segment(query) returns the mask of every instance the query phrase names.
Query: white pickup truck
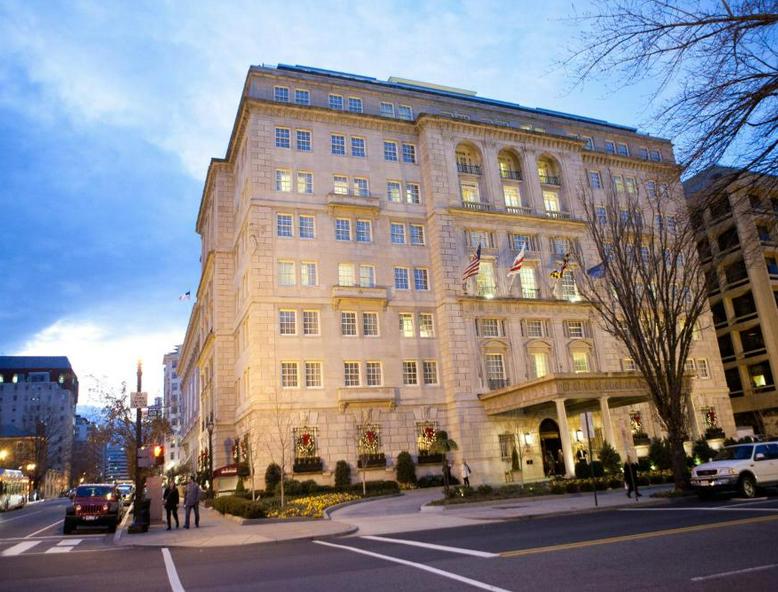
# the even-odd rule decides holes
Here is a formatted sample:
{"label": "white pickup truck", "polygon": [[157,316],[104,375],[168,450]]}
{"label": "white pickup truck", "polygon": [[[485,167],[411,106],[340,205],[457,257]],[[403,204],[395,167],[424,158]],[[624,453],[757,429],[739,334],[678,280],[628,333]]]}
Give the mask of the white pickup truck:
{"label": "white pickup truck", "polygon": [[713,461],[699,465],[692,470],[691,485],[702,498],[715,491],[720,490],[737,491],[746,498],[753,498],[761,487],[778,485],[778,442],[759,443],[732,445],[721,449]]}

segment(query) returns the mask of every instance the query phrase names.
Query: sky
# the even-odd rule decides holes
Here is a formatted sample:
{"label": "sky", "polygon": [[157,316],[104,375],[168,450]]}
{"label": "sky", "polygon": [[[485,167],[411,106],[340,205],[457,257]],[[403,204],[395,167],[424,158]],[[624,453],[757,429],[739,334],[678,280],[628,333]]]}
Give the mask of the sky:
{"label": "sky", "polygon": [[189,290],[194,296],[199,278],[199,239],[194,227],[209,159],[224,156],[247,70],[251,64],[301,64],[383,78],[397,76],[475,90],[481,96],[605,119],[652,132],[647,88],[620,89],[605,83],[572,89],[570,74],[559,66],[578,30],[572,13],[588,10],[586,2],[561,1],[334,1],[190,2],[0,1],[0,287],[0,355],[67,355],[82,383],[81,402],[96,404],[90,383],[95,380],[115,389],[124,380],[134,388],[136,359],[144,362],[144,389],[152,395],[162,392],[162,355],[182,342],[193,302],[179,301],[178,296]]}

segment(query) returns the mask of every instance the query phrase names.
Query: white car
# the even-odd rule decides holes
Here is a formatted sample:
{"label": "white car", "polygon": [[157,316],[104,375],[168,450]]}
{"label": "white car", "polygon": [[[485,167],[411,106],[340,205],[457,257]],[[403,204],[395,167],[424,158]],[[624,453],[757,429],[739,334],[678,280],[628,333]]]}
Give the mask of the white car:
{"label": "white car", "polygon": [[699,465],[692,470],[691,485],[701,497],[718,490],[728,490],[737,491],[746,498],[753,498],[757,493],[758,488],[778,485],[778,442],[731,445],[721,449],[713,461]]}

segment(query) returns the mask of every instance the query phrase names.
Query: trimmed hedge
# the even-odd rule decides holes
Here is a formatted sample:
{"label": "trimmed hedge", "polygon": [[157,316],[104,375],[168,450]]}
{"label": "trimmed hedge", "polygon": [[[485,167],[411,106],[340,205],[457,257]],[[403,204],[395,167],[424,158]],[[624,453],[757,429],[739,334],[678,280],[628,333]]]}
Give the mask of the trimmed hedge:
{"label": "trimmed hedge", "polygon": [[[589,464],[584,461],[580,461],[575,464],[575,474],[576,478],[583,479],[589,478],[591,477]],[[600,477],[604,476],[604,469],[602,463],[598,461],[592,461],[591,466],[594,473],[594,477]]]}
{"label": "trimmed hedge", "polygon": [[267,516],[267,508],[262,502],[249,500],[236,496],[223,496],[215,498],[212,502],[212,508],[223,514],[229,514],[249,519],[264,518]]}
{"label": "trimmed hedge", "polygon": [[[399,493],[400,489],[398,481],[386,480],[377,480],[375,481],[367,481],[365,484],[366,491],[368,495],[379,495]],[[360,495],[362,494],[362,483],[357,483],[346,490]]]}
{"label": "trimmed hedge", "polygon": [[[438,487],[444,487],[443,478],[442,474],[435,474],[431,475],[426,475],[418,479],[417,483],[417,487],[421,488]],[[449,486],[459,485],[460,483],[456,477],[452,475],[449,481]]]}

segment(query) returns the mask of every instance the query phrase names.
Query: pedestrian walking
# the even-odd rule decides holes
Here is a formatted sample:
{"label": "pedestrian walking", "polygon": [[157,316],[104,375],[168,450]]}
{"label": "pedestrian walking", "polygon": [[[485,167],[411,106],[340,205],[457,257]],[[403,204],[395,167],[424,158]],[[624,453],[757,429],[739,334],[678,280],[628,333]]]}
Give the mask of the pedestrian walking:
{"label": "pedestrian walking", "polygon": [[177,511],[180,500],[179,492],[172,480],[169,481],[163,494],[164,505],[166,512],[167,526],[167,530],[171,530],[171,515],[175,520],[176,528],[179,529],[179,520]]}
{"label": "pedestrian walking", "polygon": [[463,459],[461,467],[461,472],[464,486],[470,486],[469,476],[473,473],[471,469],[465,460]]}
{"label": "pedestrian walking", "polygon": [[195,526],[199,528],[199,504],[201,493],[200,487],[195,480],[195,477],[192,475],[189,482],[186,487],[185,492],[185,521],[184,528],[189,530],[190,524],[190,515],[192,511],[194,511],[195,521]]}
{"label": "pedestrian walking", "polygon": [[632,462],[631,456],[627,455],[627,458],[623,468],[625,487],[627,490],[626,496],[631,498],[632,491],[634,490],[636,498],[642,497],[638,490],[638,485],[637,472],[638,468],[637,464]]}

